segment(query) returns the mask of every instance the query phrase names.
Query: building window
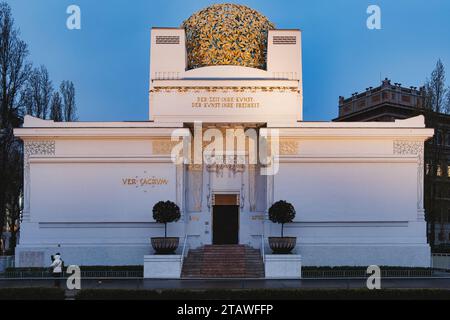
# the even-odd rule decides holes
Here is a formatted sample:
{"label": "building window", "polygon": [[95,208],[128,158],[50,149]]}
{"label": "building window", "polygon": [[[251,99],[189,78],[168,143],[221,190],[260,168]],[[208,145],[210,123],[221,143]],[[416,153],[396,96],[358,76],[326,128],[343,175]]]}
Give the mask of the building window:
{"label": "building window", "polygon": [[443,172],[442,167],[440,164],[437,168],[437,176],[441,177],[443,176]]}
{"label": "building window", "polygon": [[438,145],[442,145],[442,135],[441,131],[436,131],[436,144]]}
{"label": "building window", "polygon": [[439,166],[441,170],[441,176],[444,177],[448,176],[448,166],[445,164],[443,164]]}
{"label": "building window", "polygon": [[450,133],[446,133],[445,138],[445,144],[446,146],[450,146]]}
{"label": "building window", "polygon": [[411,102],[411,98],[410,96],[402,95],[402,102],[410,103]]}

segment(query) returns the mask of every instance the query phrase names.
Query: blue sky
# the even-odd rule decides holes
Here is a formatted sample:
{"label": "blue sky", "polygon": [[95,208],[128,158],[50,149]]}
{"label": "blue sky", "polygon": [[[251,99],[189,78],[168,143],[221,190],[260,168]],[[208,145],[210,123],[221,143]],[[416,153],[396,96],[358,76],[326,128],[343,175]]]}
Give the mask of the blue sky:
{"label": "blue sky", "polygon": [[[348,97],[352,92],[364,90],[367,86],[377,86],[382,78],[387,77],[406,86],[420,86],[431,72],[438,58],[442,59],[450,73],[450,1],[446,0],[284,0],[234,1],[249,6],[265,15],[279,28],[301,28],[303,35],[304,119],[310,121],[331,119],[337,116],[338,95]],[[22,37],[29,45],[31,53],[30,59],[35,65],[45,64],[55,84],[65,79],[72,80],[76,85],[79,120],[84,121],[148,120],[149,40],[151,26],[167,27],[178,26],[193,13],[210,4],[224,1],[188,0],[7,0],[11,7]],[[66,8],[72,4],[80,5],[82,16],[82,30],[71,30],[66,29]],[[366,26],[366,10],[369,4],[379,5],[382,13],[382,30],[369,30]]]}

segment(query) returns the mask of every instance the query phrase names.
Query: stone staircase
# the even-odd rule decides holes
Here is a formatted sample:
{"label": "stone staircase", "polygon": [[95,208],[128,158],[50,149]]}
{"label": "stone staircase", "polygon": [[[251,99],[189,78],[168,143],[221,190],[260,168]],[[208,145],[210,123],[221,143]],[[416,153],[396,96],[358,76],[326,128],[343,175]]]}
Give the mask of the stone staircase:
{"label": "stone staircase", "polygon": [[264,278],[264,264],[259,250],[243,245],[207,245],[200,248],[190,250],[184,261],[182,269],[182,278]]}

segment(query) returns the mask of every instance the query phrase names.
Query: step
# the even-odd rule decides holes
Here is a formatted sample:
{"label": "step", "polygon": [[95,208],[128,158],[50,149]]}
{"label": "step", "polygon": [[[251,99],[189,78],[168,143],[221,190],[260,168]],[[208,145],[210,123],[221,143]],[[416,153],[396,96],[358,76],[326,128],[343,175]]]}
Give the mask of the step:
{"label": "step", "polygon": [[188,255],[184,260],[182,271],[182,278],[259,278],[264,277],[264,265],[259,250],[243,245],[206,245],[201,248],[194,249],[189,251]]}

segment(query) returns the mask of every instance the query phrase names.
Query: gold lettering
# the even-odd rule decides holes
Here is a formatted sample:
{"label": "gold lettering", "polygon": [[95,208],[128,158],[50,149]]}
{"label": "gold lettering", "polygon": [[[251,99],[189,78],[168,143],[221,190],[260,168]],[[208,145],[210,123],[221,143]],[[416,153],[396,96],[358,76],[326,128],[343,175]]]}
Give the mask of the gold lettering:
{"label": "gold lettering", "polygon": [[219,109],[221,108],[226,109],[230,109],[237,108],[235,109],[252,108],[260,108],[260,103],[255,101],[253,97],[223,97],[211,96],[209,97],[197,97],[192,103],[192,108],[201,108]]}
{"label": "gold lettering", "polygon": [[122,178],[121,180],[123,185],[136,185],[141,187],[148,186],[166,185],[170,182],[167,179],[154,177],[144,177],[140,178],[136,177],[137,178]]}

